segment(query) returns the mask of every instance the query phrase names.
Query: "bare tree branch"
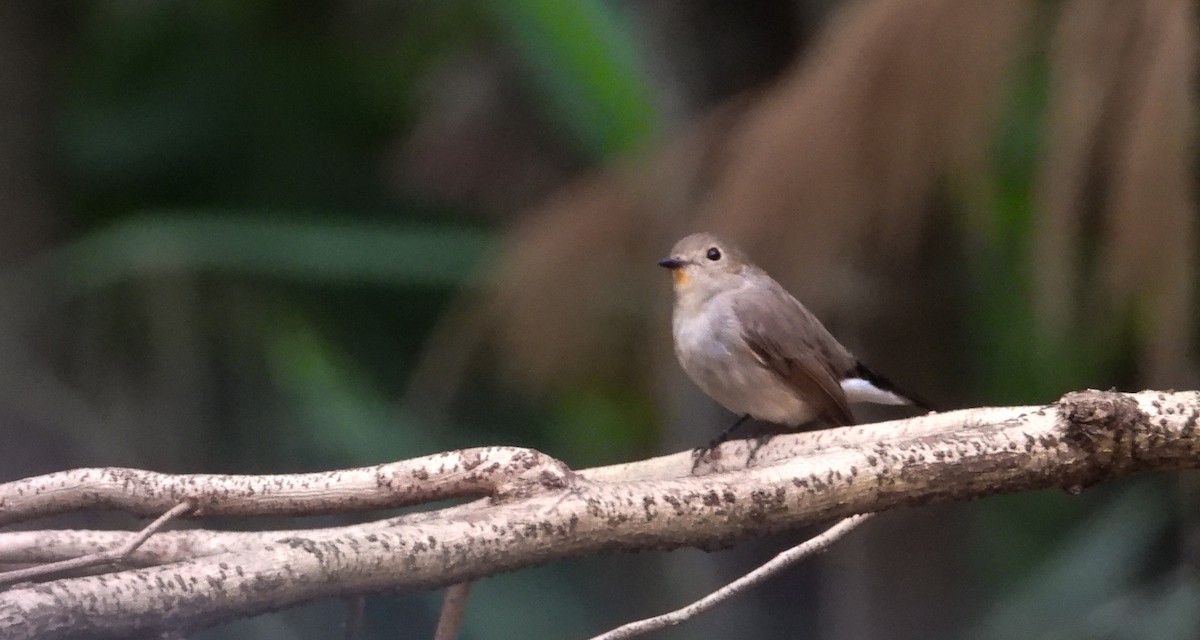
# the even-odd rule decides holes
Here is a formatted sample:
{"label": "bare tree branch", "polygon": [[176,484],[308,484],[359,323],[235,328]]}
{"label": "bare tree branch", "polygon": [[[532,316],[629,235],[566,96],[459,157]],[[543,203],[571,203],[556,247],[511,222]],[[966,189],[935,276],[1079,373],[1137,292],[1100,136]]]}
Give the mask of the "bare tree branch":
{"label": "bare tree branch", "polygon": [[868,519],[871,514],[862,514],[844,519],[817,536],[778,554],[768,562],[738,579],[697,601],[677,610],[657,616],[629,623],[595,637],[591,640],[621,640],[676,625],[713,608],[719,604],[756,586],[800,560],[824,551],[830,545]]}
{"label": "bare tree branch", "polygon": [[[1070,394],[1050,406],[957,411],[872,426],[776,437],[757,451],[753,465],[747,465],[748,446],[741,442],[725,443],[714,454],[714,474],[690,477],[691,456],[686,452],[640,464],[576,473],[536,452],[499,448],[453,452],[382,467],[407,470],[367,483],[364,470],[318,474],[317,499],[298,493],[284,497],[289,511],[234,491],[235,508],[226,507],[214,486],[267,488],[276,496],[291,490],[289,476],[272,476],[274,484],[227,476],[144,476],[125,471],[121,478],[161,478],[179,498],[197,497],[208,513],[283,513],[309,505],[322,512],[330,511],[329,496],[340,495],[375,508],[400,496],[446,497],[451,487],[498,491],[488,499],[408,517],[310,532],[274,532],[256,544],[164,565],[18,586],[0,594],[0,638],[34,638],[116,636],[202,628],[231,619],[316,599],[380,591],[440,588],[505,571],[587,554],[653,549],[726,546],[751,537],[836,518],[912,505],[1055,487],[1077,490],[1100,481],[1146,471],[1200,467],[1200,392],[1123,394],[1090,391]],[[66,474],[55,474],[57,495],[31,497],[12,488],[47,487],[40,478],[0,486],[0,519],[9,522],[68,509],[119,506],[141,514],[172,493],[131,481],[124,494],[110,483],[98,485],[70,485]],[[362,500],[336,481],[341,478],[376,497]],[[492,465],[490,454],[509,463]]]}
{"label": "bare tree branch", "polygon": [[98,552],[46,564],[0,573],[0,585],[32,579],[38,577],[109,563],[122,561],[148,540],[155,533],[172,520],[185,514],[195,507],[191,502],[185,500],[157,518],[127,541],[106,551]]}
{"label": "bare tree branch", "polygon": [[370,467],[319,473],[251,476],[206,474],[176,475],[124,468],[76,469],[0,485],[0,525],[78,509],[115,508],[142,515],[157,515],[188,499],[197,505],[191,516],[223,516],[317,514],[400,507],[450,498],[516,494],[529,487],[562,485],[571,472],[561,463],[534,450],[511,447],[487,447],[441,453],[416,459]]}
{"label": "bare tree branch", "polygon": [[441,613],[435,635],[433,640],[456,640],[460,628],[468,599],[469,592],[473,583],[468,581],[449,586],[445,592]]}

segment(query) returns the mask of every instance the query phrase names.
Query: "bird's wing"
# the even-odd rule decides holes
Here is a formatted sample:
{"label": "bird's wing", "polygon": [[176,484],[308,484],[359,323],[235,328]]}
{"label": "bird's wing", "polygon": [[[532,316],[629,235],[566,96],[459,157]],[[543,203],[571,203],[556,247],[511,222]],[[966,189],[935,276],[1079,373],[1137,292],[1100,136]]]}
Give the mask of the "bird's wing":
{"label": "bird's wing", "polygon": [[840,379],[840,369],[853,363],[853,358],[828,333],[819,321],[783,290],[772,287],[739,297],[734,303],[734,310],[742,328],[742,339],[760,362],[798,392],[811,404],[820,418],[837,426],[845,426],[855,424]]}

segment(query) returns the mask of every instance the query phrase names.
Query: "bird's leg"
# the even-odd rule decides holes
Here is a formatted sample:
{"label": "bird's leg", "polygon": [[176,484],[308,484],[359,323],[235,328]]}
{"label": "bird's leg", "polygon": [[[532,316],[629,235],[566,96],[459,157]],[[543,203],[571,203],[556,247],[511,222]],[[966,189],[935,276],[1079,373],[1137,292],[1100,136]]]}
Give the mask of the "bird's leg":
{"label": "bird's leg", "polygon": [[741,426],[750,418],[750,414],[743,414],[729,427],[716,436],[705,448],[707,450],[712,450],[729,439],[737,429]]}
{"label": "bird's leg", "polygon": [[750,418],[750,414],[744,414],[735,421],[731,426],[727,428],[710,441],[706,446],[697,449],[693,451],[693,460],[692,471],[694,472],[702,459],[711,451],[726,441],[730,439],[734,432]]}

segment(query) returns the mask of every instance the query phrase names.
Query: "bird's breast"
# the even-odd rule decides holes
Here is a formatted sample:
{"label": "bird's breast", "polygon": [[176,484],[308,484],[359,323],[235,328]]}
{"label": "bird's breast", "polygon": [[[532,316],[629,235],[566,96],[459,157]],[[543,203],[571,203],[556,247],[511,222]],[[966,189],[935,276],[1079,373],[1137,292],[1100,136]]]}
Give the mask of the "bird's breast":
{"label": "bird's breast", "polygon": [[676,353],[682,367],[691,379],[707,394],[731,411],[780,424],[795,425],[812,418],[812,408],[775,374],[764,366],[747,346],[731,306],[709,303],[690,313],[677,308],[673,323]]}

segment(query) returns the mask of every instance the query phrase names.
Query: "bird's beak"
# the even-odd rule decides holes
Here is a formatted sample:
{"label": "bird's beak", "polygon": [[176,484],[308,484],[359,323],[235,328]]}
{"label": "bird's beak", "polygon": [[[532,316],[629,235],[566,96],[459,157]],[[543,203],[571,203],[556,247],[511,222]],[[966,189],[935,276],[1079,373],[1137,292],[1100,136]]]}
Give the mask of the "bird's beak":
{"label": "bird's beak", "polygon": [[660,266],[671,270],[675,270],[683,267],[686,263],[685,261],[674,257],[661,260],[657,263]]}

